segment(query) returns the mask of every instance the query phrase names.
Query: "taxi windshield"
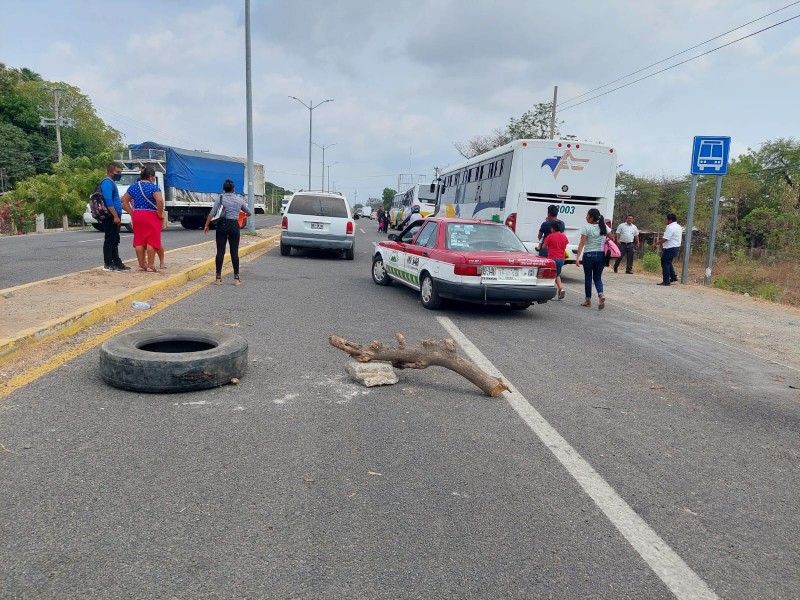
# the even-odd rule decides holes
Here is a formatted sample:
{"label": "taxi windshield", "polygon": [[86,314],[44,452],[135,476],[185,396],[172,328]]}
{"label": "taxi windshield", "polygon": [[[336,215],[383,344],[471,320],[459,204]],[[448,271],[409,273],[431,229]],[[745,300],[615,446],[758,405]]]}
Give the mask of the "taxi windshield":
{"label": "taxi windshield", "polygon": [[505,226],[486,223],[448,223],[446,227],[446,248],[450,250],[469,251],[526,252],[526,248],[515,234]]}

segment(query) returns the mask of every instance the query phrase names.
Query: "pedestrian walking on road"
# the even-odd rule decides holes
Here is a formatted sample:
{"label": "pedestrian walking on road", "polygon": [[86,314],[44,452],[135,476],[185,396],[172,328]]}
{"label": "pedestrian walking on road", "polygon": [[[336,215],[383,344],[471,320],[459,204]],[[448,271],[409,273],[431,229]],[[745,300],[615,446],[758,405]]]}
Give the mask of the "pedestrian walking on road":
{"label": "pedestrian walking on road", "polygon": [[592,283],[594,283],[598,296],[598,309],[603,310],[605,306],[605,298],[602,279],[602,274],[605,264],[605,254],[603,248],[603,242],[606,238],[611,239],[611,234],[607,227],[604,217],[595,207],[587,211],[586,222],[581,231],[581,236],[576,255],[576,266],[583,266],[585,278],[585,301],[579,306],[592,307]]}
{"label": "pedestrian walking on road", "polygon": [[[538,234],[538,239],[541,244],[551,231],[551,224],[554,222],[558,224],[560,233],[564,233],[565,227],[564,222],[558,219],[558,206],[554,205],[549,205],[547,208],[547,216],[541,225]],[[540,246],[539,255],[542,256],[547,256],[548,251]]]}
{"label": "pedestrian walking on road", "polygon": [[121,169],[116,163],[108,163],[107,168],[107,176],[100,184],[100,189],[109,214],[101,221],[104,233],[103,255],[104,261],[103,271],[128,271],[132,269],[121,261],[119,254],[121,216],[123,208],[116,182],[121,179]]}
{"label": "pedestrian walking on road", "polygon": [[228,179],[223,184],[223,194],[215,201],[207,218],[203,232],[208,233],[212,218],[222,205],[224,209],[222,216],[216,223],[216,246],[217,250],[215,262],[216,272],[215,285],[221,285],[222,281],[221,273],[227,243],[229,250],[234,273],[234,285],[240,285],[239,262],[238,250],[240,241],[240,227],[238,219],[240,212],[244,212],[249,217],[251,213],[246,200],[235,193],[235,186],[232,180]]}
{"label": "pedestrian walking on road", "polygon": [[673,260],[679,253],[682,241],[682,227],[678,224],[676,215],[673,213],[667,213],[665,221],[666,226],[663,236],[655,241],[653,245],[653,250],[662,245],[661,265],[662,269],[662,281],[656,285],[668,286],[679,280],[673,266]]}
{"label": "pedestrian walking on road", "polygon": [[547,250],[547,257],[551,259],[556,263],[557,273],[555,281],[558,291],[558,299],[561,300],[565,297],[565,290],[562,284],[561,275],[562,268],[565,262],[565,252],[569,242],[568,238],[564,233],[560,231],[560,221],[551,221],[551,231],[540,245],[539,251],[543,248]]}
{"label": "pedestrian walking on road", "polygon": [[632,274],[635,249],[638,249],[640,244],[639,237],[639,230],[633,223],[633,215],[627,215],[626,220],[617,227],[615,236],[616,242],[620,249],[621,255],[615,259],[613,269],[616,274],[618,272],[618,268],[623,257],[626,259],[626,274]]}
{"label": "pedestrian walking on road", "polygon": [[122,199],[125,209],[131,214],[133,229],[133,244],[139,264],[139,271],[158,272],[154,265],[157,249],[161,248],[161,237],[164,202],[162,193],[155,181],[155,170],[151,167],[146,167],[141,173],[140,180],[129,186]]}

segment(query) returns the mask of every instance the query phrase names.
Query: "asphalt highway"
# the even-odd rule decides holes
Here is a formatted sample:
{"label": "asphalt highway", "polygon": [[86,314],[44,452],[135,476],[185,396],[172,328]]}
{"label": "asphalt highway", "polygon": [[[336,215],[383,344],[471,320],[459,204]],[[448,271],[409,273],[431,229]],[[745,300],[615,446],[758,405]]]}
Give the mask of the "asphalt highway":
{"label": "asphalt highway", "polygon": [[[415,291],[400,285],[377,287],[370,278],[371,241],[380,239],[371,221],[360,221],[355,261],[307,251],[282,258],[276,250],[242,266],[243,286],[209,286],[139,323],[137,329],[227,328],[249,341],[249,369],[239,385],[188,394],[150,395],[106,387],[98,375],[99,349],[90,350],[0,401],[0,540],[0,598],[88,597],[97,598],[792,598],[800,590],[797,396],[782,381],[781,367],[611,306],[601,313],[580,308],[578,277],[569,275],[567,300],[516,311],[452,304],[439,311],[424,310]],[[490,399],[457,374],[438,368],[402,371],[397,385],[365,389],[346,376],[347,356],[326,342],[331,333],[358,343],[391,342],[397,330],[411,343],[455,336],[463,353],[500,372],[515,388],[515,396]]]}

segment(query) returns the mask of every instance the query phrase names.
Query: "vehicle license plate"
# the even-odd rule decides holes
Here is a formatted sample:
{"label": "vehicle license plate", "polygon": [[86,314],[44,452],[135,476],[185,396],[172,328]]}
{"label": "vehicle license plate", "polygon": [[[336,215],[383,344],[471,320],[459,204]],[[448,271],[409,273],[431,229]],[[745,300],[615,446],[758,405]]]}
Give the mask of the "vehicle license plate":
{"label": "vehicle license plate", "polygon": [[312,222],[310,223],[311,229],[320,229],[320,230],[324,228],[324,223]]}
{"label": "vehicle license plate", "polygon": [[482,279],[493,281],[519,281],[520,277],[519,268],[500,267],[490,266],[484,266],[482,270]]}

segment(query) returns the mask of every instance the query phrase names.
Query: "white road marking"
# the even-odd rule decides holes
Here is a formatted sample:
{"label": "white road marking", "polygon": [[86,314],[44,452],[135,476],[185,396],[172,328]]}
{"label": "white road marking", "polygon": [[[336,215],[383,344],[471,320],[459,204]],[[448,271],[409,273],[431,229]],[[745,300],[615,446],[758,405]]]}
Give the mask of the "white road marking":
{"label": "white road marking", "polygon": [[459,345],[470,359],[487,372],[504,379],[512,389],[504,393],[508,402],[556,458],[637,552],[678,599],[693,600],[717,599],[716,595],[707,585],[649,526],[593,468],[533,407],[521,393],[513,386],[457,327],[448,317],[436,317],[437,320]]}
{"label": "white road marking", "polygon": [[[101,237],[97,238],[90,239],[84,240],[78,240],[78,243],[87,243],[100,242],[100,243],[104,242],[104,238],[101,233]],[[124,239],[131,238],[134,236],[131,234],[121,234],[119,239]]]}

